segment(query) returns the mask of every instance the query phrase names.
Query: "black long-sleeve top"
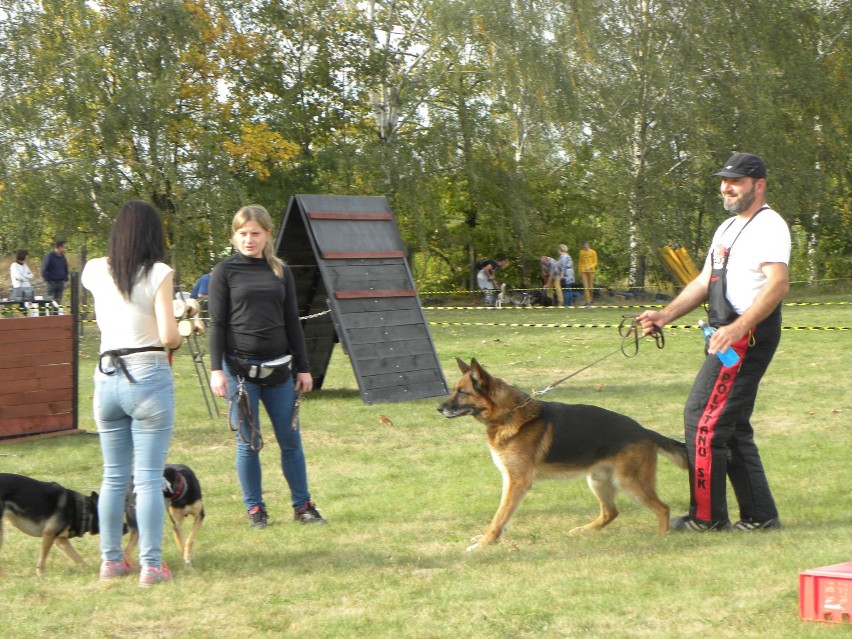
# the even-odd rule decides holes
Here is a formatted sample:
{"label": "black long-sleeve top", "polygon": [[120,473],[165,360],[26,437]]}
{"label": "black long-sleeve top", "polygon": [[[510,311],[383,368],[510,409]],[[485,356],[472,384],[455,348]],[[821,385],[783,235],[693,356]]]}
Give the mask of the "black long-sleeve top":
{"label": "black long-sleeve top", "polygon": [[258,358],[269,360],[288,354],[292,355],[295,372],[309,372],[309,366],[304,336],[299,318],[294,279],[289,269],[285,267],[284,278],[277,278],[264,258],[251,258],[238,253],[217,264],[211,275],[208,292],[208,306],[210,318],[209,345],[212,370],[221,370],[223,354],[227,352],[245,358]]}

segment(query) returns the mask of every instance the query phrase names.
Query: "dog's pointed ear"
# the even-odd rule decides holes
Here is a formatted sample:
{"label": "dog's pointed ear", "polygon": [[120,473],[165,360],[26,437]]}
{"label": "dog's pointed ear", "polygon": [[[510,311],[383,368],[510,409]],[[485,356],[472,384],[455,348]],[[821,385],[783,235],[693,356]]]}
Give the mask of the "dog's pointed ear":
{"label": "dog's pointed ear", "polygon": [[487,385],[491,378],[487,372],[478,362],[474,357],[471,361],[470,370],[470,375],[476,389],[481,389]]}
{"label": "dog's pointed ear", "polygon": [[464,374],[470,371],[470,366],[465,362],[459,358],[456,358],[457,365],[458,365],[462,373]]}

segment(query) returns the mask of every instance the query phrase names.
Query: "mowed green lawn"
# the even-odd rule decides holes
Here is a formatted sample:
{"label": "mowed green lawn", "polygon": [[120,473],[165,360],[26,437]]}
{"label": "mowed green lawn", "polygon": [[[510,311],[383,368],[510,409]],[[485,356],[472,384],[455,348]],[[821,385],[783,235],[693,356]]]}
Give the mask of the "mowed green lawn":
{"label": "mowed green lawn", "polygon": [[[320,527],[294,524],[271,433],[262,455],[271,525],[261,532],[248,527],[235,476],[233,439],[225,418],[210,420],[187,347],[174,359],[180,408],[169,461],[190,464],[202,481],[207,518],[196,545],[195,566],[184,568],[168,532],[163,551],[176,576],[173,582],[142,591],[133,578],[105,588],[97,582],[98,538],[88,537],[72,542],[89,563],[83,570],[53,550],[43,579],[33,572],[40,543],[7,525],[0,561],[0,617],[3,637],[145,638],[370,637],[440,638],[541,637],[849,637],[849,626],[801,621],[798,609],[798,576],[802,570],[852,560],[852,383],[849,378],[852,333],[838,330],[788,330],[762,386],[753,420],[764,462],[786,528],[778,533],[656,536],[654,514],[620,496],[621,516],[604,531],[571,537],[567,531],[596,517],[598,506],[583,480],[536,482],[500,545],[466,554],[470,537],[483,532],[500,499],[500,477],[488,454],[482,426],[471,418],[446,420],[435,411],[442,398],[369,406],[362,403],[348,358],[337,347],[322,391],[309,395],[301,411],[311,490],[329,525]],[[522,324],[614,325],[637,309],[594,308],[586,309],[427,310],[427,319],[449,384],[459,377],[454,359],[475,357],[496,375],[525,390],[540,389],[620,347],[616,328],[528,326]],[[702,339],[697,329],[671,328],[662,352],[645,340],[637,357],[614,355],[554,389],[545,399],[596,404],[625,413],[665,434],[682,439],[681,409],[702,356]],[[100,489],[100,453],[91,416],[91,374],[97,349],[94,327],[88,326],[81,360],[81,427],[89,433],[0,445],[0,470],[59,482],[82,493]],[[848,297],[831,304],[786,307],[784,325],[801,327],[852,326]],[[687,475],[660,457],[658,490],[677,515],[688,506]]]}

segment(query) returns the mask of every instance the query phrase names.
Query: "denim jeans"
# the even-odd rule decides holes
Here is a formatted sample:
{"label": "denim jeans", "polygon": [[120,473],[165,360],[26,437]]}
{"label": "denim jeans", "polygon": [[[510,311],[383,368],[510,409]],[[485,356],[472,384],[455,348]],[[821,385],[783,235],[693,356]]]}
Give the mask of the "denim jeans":
{"label": "denim jeans", "polygon": [[[165,353],[151,352],[125,356],[124,362],[135,383],[131,383],[121,370],[106,374],[96,370],[93,410],[103,456],[103,478],[98,506],[100,526],[100,545],[102,561],[122,561],[122,536],[126,490],[132,480],[135,484],[137,517],[139,528],[139,561],[142,566],[160,568],[164,520],[163,471],[173,431],[175,410],[173,375]],[[104,369],[110,371],[105,358]]]}
{"label": "denim jeans", "polygon": [[49,298],[55,300],[57,304],[61,304],[63,294],[65,286],[65,281],[46,281],[47,294]]}
{"label": "denim jeans", "polygon": [[[291,494],[291,503],[294,508],[302,508],[310,499],[307,479],[306,462],[302,445],[300,427],[292,428],[292,420],[295,398],[294,382],[292,377],[283,383],[275,386],[265,386],[249,381],[245,383],[256,428],[260,431],[259,404],[262,402],[270,419],[280,451],[280,465]],[[245,441],[251,441],[250,426],[241,420],[236,437],[236,468],[241,488],[243,501],[247,510],[257,506],[267,509],[263,499],[261,463],[259,453]],[[232,395],[237,390],[238,381],[223,361],[222,369],[227,378],[229,391]],[[234,412],[229,416],[236,422],[236,407],[235,403],[228,408]],[[253,364],[262,363],[261,359],[247,359]]]}

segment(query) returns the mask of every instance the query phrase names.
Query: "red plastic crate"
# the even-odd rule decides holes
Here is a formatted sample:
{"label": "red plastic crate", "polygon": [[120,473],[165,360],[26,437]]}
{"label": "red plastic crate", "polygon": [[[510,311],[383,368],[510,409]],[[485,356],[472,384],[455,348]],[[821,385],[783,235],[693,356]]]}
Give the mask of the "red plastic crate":
{"label": "red plastic crate", "polygon": [[799,581],[800,589],[800,614],[803,619],[837,623],[850,623],[852,615],[852,562],[844,563],[807,570],[800,573]]}

